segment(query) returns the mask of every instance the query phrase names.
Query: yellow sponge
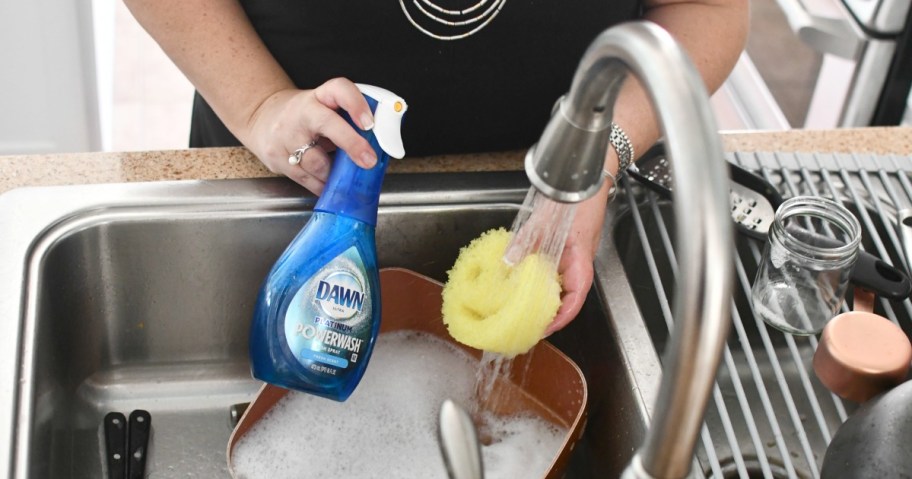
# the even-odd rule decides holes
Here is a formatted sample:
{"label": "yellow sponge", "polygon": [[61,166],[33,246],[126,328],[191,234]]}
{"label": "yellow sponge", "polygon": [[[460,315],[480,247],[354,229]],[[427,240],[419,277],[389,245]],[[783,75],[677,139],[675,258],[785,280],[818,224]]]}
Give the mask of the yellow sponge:
{"label": "yellow sponge", "polygon": [[539,341],[558,311],[561,291],[560,279],[553,261],[538,254],[527,255],[518,265],[510,267],[502,259],[511,238],[511,233],[501,228],[486,232],[462,249],[452,269],[448,272],[449,278],[443,290],[443,319],[453,339],[472,347],[512,357],[527,352]]}

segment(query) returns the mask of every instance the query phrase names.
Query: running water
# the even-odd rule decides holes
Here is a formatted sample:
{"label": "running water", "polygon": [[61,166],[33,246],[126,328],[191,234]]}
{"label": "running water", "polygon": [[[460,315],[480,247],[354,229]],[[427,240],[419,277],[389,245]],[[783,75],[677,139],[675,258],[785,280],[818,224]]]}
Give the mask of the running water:
{"label": "running water", "polygon": [[560,203],[546,197],[534,188],[530,188],[509,232],[501,228],[487,231],[461,250],[444,286],[442,311],[444,321],[451,336],[458,341],[474,348],[511,357],[527,352],[542,339],[558,312],[561,304],[561,285],[558,270],[562,253],[572,225],[576,208],[574,204]]}
{"label": "running water", "polygon": [[556,270],[575,216],[577,203],[562,203],[549,198],[534,187],[530,187],[522,206],[513,223],[511,230],[512,240],[504,255],[504,261],[511,266],[518,264],[527,256],[534,254],[540,254],[553,262],[553,266]]}
{"label": "running water", "polygon": [[475,374],[475,380],[470,412],[477,427],[480,441],[484,444],[490,444],[497,435],[491,430],[497,426],[491,423],[491,418],[496,419],[498,411],[510,408],[511,399],[504,388],[495,387],[503,382],[511,382],[522,389],[526,386],[528,372],[531,361],[521,361],[523,370],[517,370],[514,375],[514,358],[508,358],[497,353],[484,352],[479,361]]}
{"label": "running water", "polygon": [[[528,192],[511,228],[511,241],[504,254],[503,261],[512,268],[528,256],[537,254],[546,259],[555,273],[560,263],[560,259],[576,213],[576,203],[563,203],[550,199],[533,186]],[[513,358],[508,358],[496,353],[485,352],[476,375],[475,391],[476,403],[479,409],[474,411],[476,420],[484,416],[484,412],[498,410],[502,399],[493,387],[499,379],[509,379],[513,365]],[[515,375],[524,382],[526,370]],[[482,430],[487,426],[482,423]]]}
{"label": "running water", "polygon": [[473,409],[471,412],[478,423],[485,413],[496,409],[501,400],[500,395],[501,391],[494,388],[499,379],[509,381],[513,363],[513,359],[496,353],[484,352],[479,362],[475,376]]}

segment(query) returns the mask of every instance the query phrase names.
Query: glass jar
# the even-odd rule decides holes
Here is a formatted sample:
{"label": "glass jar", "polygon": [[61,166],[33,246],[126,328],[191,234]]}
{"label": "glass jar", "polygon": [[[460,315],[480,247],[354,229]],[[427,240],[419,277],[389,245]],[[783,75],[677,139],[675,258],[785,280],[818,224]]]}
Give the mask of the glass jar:
{"label": "glass jar", "polygon": [[810,196],[800,196],[785,201],[777,210],[752,289],[752,301],[755,314],[772,327],[796,335],[811,335],[819,333],[825,325],[839,310],[858,254],[861,237],[859,223],[852,213],[840,204],[828,199]]}

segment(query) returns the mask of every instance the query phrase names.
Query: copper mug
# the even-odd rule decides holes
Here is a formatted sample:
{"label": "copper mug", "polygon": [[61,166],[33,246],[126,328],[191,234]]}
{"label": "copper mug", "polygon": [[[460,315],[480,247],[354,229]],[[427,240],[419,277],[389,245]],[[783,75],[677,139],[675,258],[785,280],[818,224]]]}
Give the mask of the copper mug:
{"label": "copper mug", "polygon": [[825,327],[813,359],[814,370],[822,383],[840,397],[860,403],[898,385],[906,380],[912,359],[912,345],[905,333],[900,327],[886,318],[874,313],[874,294],[856,287],[854,294],[853,310],[834,317]]}

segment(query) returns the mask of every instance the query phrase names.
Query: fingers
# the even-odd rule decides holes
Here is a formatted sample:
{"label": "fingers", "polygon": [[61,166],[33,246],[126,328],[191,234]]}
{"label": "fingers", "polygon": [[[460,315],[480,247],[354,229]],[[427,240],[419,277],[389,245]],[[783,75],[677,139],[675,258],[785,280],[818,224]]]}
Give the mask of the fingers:
{"label": "fingers", "polygon": [[330,158],[319,144],[310,148],[300,156],[300,163],[296,165],[288,165],[287,171],[281,171],[291,179],[300,184],[313,193],[317,195],[321,194],[328,178],[331,164]]}
{"label": "fingers", "polygon": [[591,287],[594,275],[593,262],[597,250],[607,202],[608,188],[604,185],[596,197],[585,202],[578,207],[571,230],[561,257],[558,269],[561,273],[563,293],[561,306],[555,318],[545,333],[549,335],[561,329],[574,319],[581,309]]}
{"label": "fingers", "polygon": [[328,81],[313,91],[314,98],[326,109],[320,113],[312,117],[313,122],[309,125],[311,130],[330,140],[338,147],[346,151],[356,164],[364,168],[372,168],[377,160],[376,154],[367,141],[351,128],[349,124],[335,112],[340,108],[346,111],[353,120],[361,129],[366,130],[373,128],[373,120],[369,106],[358,88],[349,80],[342,78],[338,78]]}
{"label": "fingers", "polygon": [[[301,157],[297,168],[286,174],[291,178],[309,190],[319,195],[322,191],[329,174],[331,163],[327,152],[340,147],[362,168],[371,168],[377,163],[376,154],[370,144],[347,123],[337,112],[340,108],[346,111],[356,125],[366,130],[374,127],[369,105],[354,83],[344,78],[337,78],[328,81],[303,97],[301,109],[310,113],[302,119],[304,127],[292,134],[294,141],[317,141],[317,145],[307,150]],[[297,143],[292,142],[289,150]]]}
{"label": "fingers", "polygon": [[594,275],[593,262],[593,257],[587,253],[587,249],[581,245],[569,245],[562,256],[559,268],[561,273],[563,294],[562,303],[554,319],[546,331],[546,336],[560,330],[572,321],[580,311],[591,287]]}
{"label": "fingers", "polygon": [[362,130],[369,130],[373,128],[373,118],[369,105],[360,91],[355,84],[344,78],[336,78],[328,81],[313,91],[316,97],[323,105],[333,110],[344,109]]}
{"label": "fingers", "polygon": [[564,286],[564,293],[561,299],[561,305],[554,319],[545,332],[546,337],[561,329],[571,322],[577,315],[580,311],[585,301],[592,282],[591,266],[588,274],[581,271],[579,277],[573,277],[569,282],[567,276],[572,276],[574,273],[569,271],[564,274],[564,283],[573,282],[568,286]]}
{"label": "fingers", "polygon": [[557,314],[552,322],[546,330],[545,337],[549,336],[555,332],[561,330],[575,318],[580,311],[587,295],[583,292],[577,291],[565,294],[562,298],[562,304]]}
{"label": "fingers", "polygon": [[[339,78],[328,81],[314,90],[304,90],[290,89],[277,92],[265,101],[251,119],[250,128],[243,141],[271,171],[285,175],[318,195],[322,191],[329,174],[331,165],[329,153],[338,147],[344,149],[360,167],[369,168],[376,164],[377,158],[372,146],[338,113],[340,109],[348,113],[359,128],[373,128],[373,120],[367,102],[356,86],[349,80]],[[288,158],[298,149],[315,140],[318,144],[300,155],[300,161],[295,164],[289,163]]]}

